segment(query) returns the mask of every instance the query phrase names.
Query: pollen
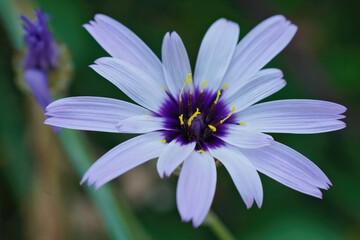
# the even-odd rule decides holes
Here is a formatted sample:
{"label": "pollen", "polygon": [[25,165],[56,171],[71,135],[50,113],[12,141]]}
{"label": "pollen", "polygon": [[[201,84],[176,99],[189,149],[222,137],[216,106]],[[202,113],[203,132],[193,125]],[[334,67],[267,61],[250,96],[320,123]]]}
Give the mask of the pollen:
{"label": "pollen", "polygon": [[225,83],[222,88],[223,91],[227,86],[227,84]]}
{"label": "pollen", "polygon": [[197,108],[195,113],[189,118],[188,122],[188,126],[191,126],[191,124],[194,118],[196,118],[200,113],[201,115],[201,113],[198,108]]}
{"label": "pollen", "polygon": [[212,125],[208,125],[209,128],[214,132],[216,132],[216,127],[215,127]]}
{"label": "pollen", "polygon": [[216,100],[215,98],[214,104],[218,104],[217,103],[221,94],[221,92],[222,91],[218,90]]}
{"label": "pollen", "polygon": [[165,139],[160,141],[163,143],[166,143],[166,140]]}
{"label": "pollen", "polygon": [[166,90],[164,86],[161,86],[162,90],[164,90],[166,93]]}
{"label": "pollen", "polygon": [[199,150],[197,150],[197,152],[202,153],[208,153],[201,149]]}
{"label": "pollen", "polygon": [[220,124],[221,124],[229,118],[230,118],[230,117],[234,112],[235,110],[235,106],[234,106],[231,111],[228,115],[228,116],[221,120],[220,119]]}
{"label": "pollen", "polygon": [[190,87],[190,94],[192,91],[192,80],[191,73],[188,73],[188,77],[186,77],[186,80],[181,90],[179,97],[179,101],[182,102],[182,94],[185,88],[185,86],[188,85],[186,84],[190,82],[191,86]]}
{"label": "pollen", "polygon": [[205,87],[207,82],[205,81],[207,80],[205,80],[201,88],[201,93],[203,93],[203,88]]}
{"label": "pollen", "polygon": [[247,123],[243,122],[238,123],[241,125],[245,125]]}

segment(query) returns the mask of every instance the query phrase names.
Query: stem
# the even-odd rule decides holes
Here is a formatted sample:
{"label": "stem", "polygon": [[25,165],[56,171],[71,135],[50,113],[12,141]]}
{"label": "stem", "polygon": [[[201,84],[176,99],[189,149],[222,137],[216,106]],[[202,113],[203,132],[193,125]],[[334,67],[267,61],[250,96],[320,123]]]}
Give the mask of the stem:
{"label": "stem", "polygon": [[[114,239],[134,239],[131,235],[125,218],[122,212],[116,203],[116,200],[109,187],[110,186],[104,186],[96,192],[93,188],[85,186],[84,188],[90,197],[97,209],[111,238]],[[84,139],[77,132],[69,130],[62,129],[59,137],[61,142],[68,157],[79,176],[82,176],[91,164],[91,159],[93,159],[89,151],[83,141]]]}
{"label": "stem", "polygon": [[221,221],[215,213],[211,210],[210,210],[206,218],[204,223],[208,226],[215,235],[221,240],[235,240],[235,238],[231,233],[227,227]]}

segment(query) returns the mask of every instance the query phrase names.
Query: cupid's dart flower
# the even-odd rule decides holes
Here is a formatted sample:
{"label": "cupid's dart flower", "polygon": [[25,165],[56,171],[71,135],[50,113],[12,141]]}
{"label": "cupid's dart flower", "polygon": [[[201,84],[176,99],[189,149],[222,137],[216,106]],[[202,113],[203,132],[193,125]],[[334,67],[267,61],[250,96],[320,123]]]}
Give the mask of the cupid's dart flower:
{"label": "cupid's dart flower", "polygon": [[53,38],[47,26],[47,18],[40,8],[39,10],[35,10],[36,19],[32,22],[24,15],[20,16],[23,22],[23,27],[25,31],[24,40],[27,49],[26,54],[23,60],[23,65],[24,69],[23,77],[33,94],[40,107],[45,111],[45,107],[51,102],[51,95],[47,76],[48,72],[56,68],[59,61],[59,52],[58,47]]}
{"label": "cupid's dart flower", "polygon": [[95,20],[84,26],[104,49],[113,57],[99,58],[91,68],[110,81],[139,105],[118,100],[98,97],[72,97],[59,100],[49,105],[46,110],[47,119],[45,123],[50,125],[74,129],[95,131],[142,134],[115,147],[95,162],[86,173],[80,183],[86,182],[98,188],[127,171],[151,159],[158,158],[157,167],[160,177],[170,176],[175,169],[182,164],[177,187],[177,206],[183,221],[193,221],[193,226],[197,227],[203,222],[210,208],[214,195],[217,181],[215,159],[221,162],[228,171],[247,207],[251,207],[254,201],[261,207],[263,199],[262,185],[257,170],[289,187],[306,194],[321,198],[323,193],[318,189],[328,189],[331,182],[317,166],[301,154],[290,148],[275,141],[271,136],[264,133],[316,133],[332,131],[344,128],[345,124],[341,120],[346,108],[334,103],[315,100],[283,100],[254,104],[279,90],[285,86],[282,72],[277,69],[261,69],[288,44],[298,28],[282,16],[274,16],[260,23],[238,43],[239,28],[237,24],[221,18],[213,24],[207,32],[201,44],[193,77],[186,50],[178,34],[174,32],[165,35],[162,47],[162,63],[156,56],[135,34],[118,22],[104,15],[96,15]]}

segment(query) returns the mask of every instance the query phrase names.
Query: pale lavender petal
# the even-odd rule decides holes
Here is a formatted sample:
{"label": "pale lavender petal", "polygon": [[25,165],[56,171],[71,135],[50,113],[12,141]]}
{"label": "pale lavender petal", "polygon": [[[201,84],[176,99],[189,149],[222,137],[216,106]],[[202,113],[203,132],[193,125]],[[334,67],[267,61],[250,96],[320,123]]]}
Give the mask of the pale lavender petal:
{"label": "pale lavender petal", "polygon": [[107,57],[96,60],[96,65],[90,65],[95,71],[114,84],[133,100],[143,106],[155,112],[159,109],[164,100],[168,97],[159,84],[154,78],[146,73],[141,69],[125,61],[120,60],[113,58]]}
{"label": "pale lavender petal", "polygon": [[257,26],[242,39],[237,46],[227,72],[226,73],[223,80],[223,84],[227,83],[229,87],[229,96],[234,94],[258,71],[262,68],[274,57],[285,48],[292,38],[297,30],[297,26],[293,25],[282,16],[277,15],[265,20]]}
{"label": "pale lavender petal", "polygon": [[113,57],[124,60],[132,64],[141,69],[160,83],[160,85],[164,85],[165,83],[162,70],[162,65],[160,61],[157,57],[151,50],[139,37],[126,27],[117,21],[107,16],[98,13],[95,17],[95,21],[91,21],[90,24],[85,24],[84,26],[87,30],[104,49]]}
{"label": "pale lavender petal", "polygon": [[317,100],[304,100],[296,99],[294,100],[281,100],[262,103],[252,106],[240,112],[236,116],[236,121],[245,123],[249,128],[264,132],[287,133],[297,133],[301,134],[310,133],[317,133],[333,131],[341,129],[345,127],[345,123],[338,120],[344,118],[341,114],[345,112],[346,108],[338,104],[330,102]]}
{"label": "pale lavender petal", "polygon": [[160,176],[162,178],[165,176],[169,177],[176,168],[193,152],[195,148],[196,142],[194,141],[190,143],[183,143],[180,139],[180,137],[177,137],[169,143],[168,143],[166,147],[160,155],[158,160],[157,163],[157,169]]}
{"label": "pale lavender petal", "polygon": [[273,142],[273,138],[269,135],[256,131],[247,128],[246,126],[233,124],[227,124],[226,134],[217,135],[215,132],[215,136],[216,136],[226,142],[234,146],[244,148],[258,148],[263,147],[269,145]]}
{"label": "pale lavender petal", "polygon": [[51,95],[50,90],[48,84],[47,74],[44,71],[36,69],[29,69],[24,72],[24,76],[23,76],[25,81],[31,90],[34,97],[37,102],[43,111],[45,111],[46,106],[51,102]]}
{"label": "pale lavender petal", "polygon": [[204,220],[210,208],[214,196],[216,185],[216,168],[214,160],[212,157],[205,153],[192,152],[192,154],[184,161],[178,181],[176,198],[177,196],[177,204],[179,212],[183,221],[187,222],[191,220],[193,221],[193,226],[198,227]]}
{"label": "pale lavender petal", "polygon": [[220,84],[232,58],[239,35],[239,26],[235,23],[222,18],[213,23],[206,33],[202,41],[196,62],[195,73],[195,86],[201,86],[205,81],[207,82],[206,89],[210,89],[212,91],[217,91]]}
{"label": "pale lavender petal", "polygon": [[256,150],[248,149],[240,149],[244,154],[251,161],[258,171],[291,188],[303,193],[316,197],[321,198],[322,194],[318,188],[324,189],[328,189],[331,184],[330,180],[326,176],[314,163],[296,151],[278,142],[274,142],[270,145]]}
{"label": "pale lavender petal", "polygon": [[120,121],[116,126],[118,130],[118,132],[125,133],[145,133],[154,131],[159,130],[168,130],[170,129],[166,128],[164,123],[165,119],[164,118],[147,115],[140,115],[138,116],[131,117]]}
{"label": "pale lavender petal", "polygon": [[259,176],[255,168],[249,160],[242,153],[239,148],[234,147],[230,145],[227,145],[220,148],[214,149],[209,149],[211,155],[215,158],[219,160],[225,167],[233,180],[235,185],[247,207],[250,208],[255,200],[258,206],[261,207],[263,199],[263,191],[261,181]]}
{"label": "pale lavender petal", "polygon": [[47,106],[46,111],[46,115],[48,118],[45,122],[45,124],[73,129],[109,132],[118,132],[116,126],[122,119],[140,115],[145,115],[148,110],[134,104],[119,100],[100,97],[71,97],[65,98],[56,101]]}
{"label": "pale lavender petal", "polygon": [[188,76],[188,73],[191,73],[191,69],[189,59],[184,45],[180,37],[176,32],[166,33],[163,41],[162,50],[162,58],[165,78],[167,85],[168,89],[169,89],[173,96],[178,96],[185,81]]}
{"label": "pale lavender petal", "polygon": [[89,185],[95,184],[95,188],[97,189],[106,183],[135,167],[147,161],[158,157],[166,145],[160,141],[164,138],[160,132],[154,132],[138,136],[120,144],[105,154],[93,164],[85,174],[81,181],[81,184],[87,180]]}
{"label": "pale lavender petal", "polygon": [[283,75],[281,71],[277,69],[266,69],[260,71],[253,76],[247,84],[246,84],[236,92],[236,94],[229,98],[229,94],[228,88],[226,88],[222,97],[226,101],[228,102],[230,106],[235,106],[235,112],[238,112],[269,96],[273,94],[283,88],[286,84],[285,80],[282,79]]}

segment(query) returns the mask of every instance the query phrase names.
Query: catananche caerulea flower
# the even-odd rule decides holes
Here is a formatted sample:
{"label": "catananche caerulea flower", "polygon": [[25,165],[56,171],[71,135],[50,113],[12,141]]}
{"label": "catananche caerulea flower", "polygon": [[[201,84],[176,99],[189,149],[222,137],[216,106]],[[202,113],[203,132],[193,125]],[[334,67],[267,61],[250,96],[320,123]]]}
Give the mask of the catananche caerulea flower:
{"label": "catananche caerulea flower", "polygon": [[231,176],[247,207],[251,207],[254,200],[260,208],[263,198],[262,186],[257,170],[262,173],[297,191],[320,198],[322,197],[320,189],[329,189],[330,181],[318,167],[304,156],[292,149],[274,140],[268,133],[316,133],[332,131],[344,128],[345,124],[341,120],[346,108],[334,103],[315,100],[283,100],[254,104],[279,90],[285,86],[282,72],[277,69],[261,69],[285,47],[293,37],[298,28],[282,16],[274,16],[262,22],[238,42],[239,27],[236,23],[223,19],[217,20],[207,31],[201,44],[193,76],[186,50],[178,34],[174,32],[165,34],[162,47],[162,63],[156,56],[134,33],[118,22],[104,15],[96,15],[95,20],[84,26],[101,46],[113,57],[99,58],[91,68],[111,82],[126,94],[139,105],[118,100],[98,97],[74,97],[58,100],[47,107],[45,124],[68,128],[95,131],[142,134],[116,146],[93,164],[83,177],[82,183],[86,181],[97,188],[127,171],[151,159],[158,158],[157,167],[160,177],[169,176],[176,168],[182,164],[177,187],[177,205],[183,222],[192,220],[195,227],[201,224],[209,211],[214,195],[217,180],[215,158],[223,164]]}
{"label": "catananche caerulea flower", "polygon": [[23,60],[23,64],[24,70],[23,77],[33,94],[40,107],[45,111],[45,107],[51,102],[51,95],[48,80],[48,72],[56,68],[59,60],[59,52],[58,47],[53,38],[47,26],[47,17],[40,8],[39,10],[35,10],[36,19],[32,22],[25,16],[21,16],[23,23],[23,27],[25,31],[24,40],[26,47],[26,54]]}

